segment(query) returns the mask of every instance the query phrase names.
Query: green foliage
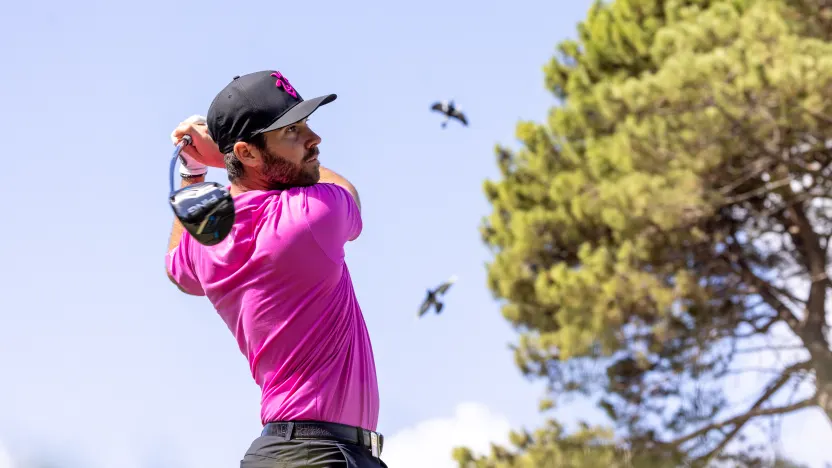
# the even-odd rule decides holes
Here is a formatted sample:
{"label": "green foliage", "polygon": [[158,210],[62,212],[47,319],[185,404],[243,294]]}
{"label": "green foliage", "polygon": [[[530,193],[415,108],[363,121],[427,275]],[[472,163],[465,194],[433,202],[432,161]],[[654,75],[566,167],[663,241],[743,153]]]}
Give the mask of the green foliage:
{"label": "green foliage", "polygon": [[461,468],[595,468],[599,467],[612,468],[672,468],[677,466],[671,454],[641,456],[616,447],[613,443],[613,434],[606,429],[584,425],[577,431],[571,434],[566,434],[562,426],[552,420],[532,434],[527,432],[514,432],[509,435],[516,450],[510,451],[500,446],[492,446],[490,457],[476,457],[469,449],[459,448],[454,451],[454,458]]}
{"label": "green foliage", "polygon": [[777,458],[773,464],[772,468],[810,468],[806,465],[802,464],[783,458]]}
{"label": "green foliage", "polygon": [[[605,462],[621,447],[644,456],[682,452],[699,465],[732,456],[725,448],[751,420],[819,404],[832,419],[832,352],[824,335],[827,253],[832,224],[827,200],[832,190],[832,158],[823,143],[832,138],[832,2],[801,0],[617,0],[594,5],[578,28],[578,40],[563,41],[545,68],[545,84],[564,104],[553,109],[546,123],[522,122],[516,127],[522,149],[495,148],[502,180],[485,182],[484,191],[494,210],[482,227],[483,239],[496,255],[488,267],[488,286],[503,303],[502,313],[520,332],[514,355],[522,373],[547,380],[553,400],[573,391],[595,396],[621,438],[617,443],[592,431],[565,436],[558,426],[543,428],[512,456],[502,448],[475,462],[464,451],[459,453],[460,466],[492,467],[543,466],[585,466],[568,457],[584,457],[588,466],[619,466]],[[782,367],[752,407],[730,410],[720,384],[744,343],[757,343],[776,326],[785,327],[805,350],[806,361]],[[810,376],[815,379],[809,399],[763,411],[780,389]],[[805,296],[797,297],[784,287],[787,276],[813,284]],[[589,444],[587,433],[606,442]]]}

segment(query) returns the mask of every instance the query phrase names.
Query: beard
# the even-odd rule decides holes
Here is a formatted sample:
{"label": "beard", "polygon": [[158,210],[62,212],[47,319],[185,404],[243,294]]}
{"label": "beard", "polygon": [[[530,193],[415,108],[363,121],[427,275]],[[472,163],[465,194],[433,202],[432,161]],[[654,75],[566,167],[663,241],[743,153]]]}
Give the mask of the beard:
{"label": "beard", "polygon": [[304,187],[316,184],[320,179],[320,164],[309,162],[319,154],[319,149],[315,147],[308,151],[300,164],[295,163],[273,153],[267,149],[263,151],[264,175],[269,185],[269,190],[277,190],[295,187]]}

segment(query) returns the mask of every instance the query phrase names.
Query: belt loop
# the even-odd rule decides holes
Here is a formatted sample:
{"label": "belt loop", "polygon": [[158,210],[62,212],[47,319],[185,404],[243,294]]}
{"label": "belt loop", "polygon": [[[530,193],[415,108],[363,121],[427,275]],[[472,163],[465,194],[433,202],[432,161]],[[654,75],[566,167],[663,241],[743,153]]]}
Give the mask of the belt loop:
{"label": "belt loop", "polygon": [[379,441],[379,434],[374,431],[370,431],[371,447],[371,452],[372,456],[378,459],[381,453]]}
{"label": "belt loop", "polygon": [[292,439],[292,438],[294,426],[294,422],[288,422],[287,425],[286,433],[283,440],[288,441]]}

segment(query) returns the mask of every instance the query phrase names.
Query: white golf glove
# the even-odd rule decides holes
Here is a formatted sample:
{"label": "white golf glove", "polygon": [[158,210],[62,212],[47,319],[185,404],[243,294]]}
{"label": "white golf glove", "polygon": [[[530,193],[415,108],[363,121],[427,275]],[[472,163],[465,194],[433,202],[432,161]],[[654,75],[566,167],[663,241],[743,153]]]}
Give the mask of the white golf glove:
{"label": "white golf glove", "polygon": [[[197,161],[188,155],[186,153],[184,149],[180,153],[180,176],[190,176],[203,175],[207,173],[207,166]],[[207,122],[206,117],[199,115],[193,115],[184,121],[184,123],[197,124],[206,124]],[[172,133],[170,138],[175,145],[177,140]]]}

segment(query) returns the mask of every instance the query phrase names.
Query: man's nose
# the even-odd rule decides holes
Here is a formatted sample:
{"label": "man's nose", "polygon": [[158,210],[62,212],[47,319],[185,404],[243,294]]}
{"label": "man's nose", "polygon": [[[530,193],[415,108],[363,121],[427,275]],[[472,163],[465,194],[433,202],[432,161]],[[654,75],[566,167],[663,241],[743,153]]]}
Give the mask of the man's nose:
{"label": "man's nose", "polygon": [[321,143],[321,137],[313,131],[309,129],[309,135],[307,141],[306,147],[309,148],[316,146]]}

